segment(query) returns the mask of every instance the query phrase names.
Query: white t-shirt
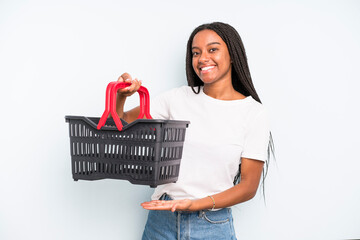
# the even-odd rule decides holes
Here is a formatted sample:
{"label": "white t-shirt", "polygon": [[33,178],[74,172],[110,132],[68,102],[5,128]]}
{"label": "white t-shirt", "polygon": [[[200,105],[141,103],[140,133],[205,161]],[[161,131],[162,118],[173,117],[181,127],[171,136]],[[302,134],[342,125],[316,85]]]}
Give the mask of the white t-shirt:
{"label": "white t-shirt", "polygon": [[191,122],[186,131],[178,182],[158,186],[152,196],[153,200],[158,199],[164,192],[174,199],[182,199],[186,198],[193,199],[201,198],[221,192],[233,186],[233,181],[236,174],[242,157],[264,161],[266,160],[269,137],[269,126],[266,112],[263,106],[250,96],[240,100],[219,100],[206,95],[201,87],[200,94],[195,94],[189,86],[183,86],[164,93],[153,99],[150,106],[151,114],[154,119],[186,120]]}

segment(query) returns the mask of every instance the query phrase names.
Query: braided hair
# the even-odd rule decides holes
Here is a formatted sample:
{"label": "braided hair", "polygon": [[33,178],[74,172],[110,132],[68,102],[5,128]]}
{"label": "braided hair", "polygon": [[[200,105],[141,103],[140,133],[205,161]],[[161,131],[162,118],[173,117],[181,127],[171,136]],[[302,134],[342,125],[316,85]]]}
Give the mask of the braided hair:
{"label": "braided hair", "polygon": [[[214,31],[219,35],[226,44],[232,61],[232,84],[234,89],[245,96],[252,96],[253,99],[261,103],[261,101],[257,93],[253,84],[248,64],[244,46],[240,36],[234,27],[228,24],[220,22],[214,22],[201,25],[194,29],[189,38],[187,43],[186,60],[186,72],[188,85],[192,87],[193,92],[197,94],[200,92],[200,86],[203,86],[204,84],[194,71],[192,63],[192,43],[194,38],[197,33],[205,29]],[[267,154],[267,160],[265,163],[265,167],[263,171],[263,179],[262,183],[263,191],[264,193],[264,181],[266,176],[271,155],[274,156],[274,145],[271,131],[270,136]],[[239,170],[234,180],[234,185],[240,182],[241,166],[239,166]],[[198,87],[196,92],[195,87]]]}

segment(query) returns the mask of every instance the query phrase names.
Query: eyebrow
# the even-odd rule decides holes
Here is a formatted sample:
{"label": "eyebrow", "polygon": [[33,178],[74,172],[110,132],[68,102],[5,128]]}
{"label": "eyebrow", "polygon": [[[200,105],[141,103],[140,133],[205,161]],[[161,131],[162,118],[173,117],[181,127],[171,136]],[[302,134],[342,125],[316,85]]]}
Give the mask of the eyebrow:
{"label": "eyebrow", "polygon": [[[215,44],[222,45],[218,42],[210,42],[212,43],[208,43],[207,46]],[[194,46],[196,47],[192,47],[192,49],[196,48],[200,48],[198,47]]]}

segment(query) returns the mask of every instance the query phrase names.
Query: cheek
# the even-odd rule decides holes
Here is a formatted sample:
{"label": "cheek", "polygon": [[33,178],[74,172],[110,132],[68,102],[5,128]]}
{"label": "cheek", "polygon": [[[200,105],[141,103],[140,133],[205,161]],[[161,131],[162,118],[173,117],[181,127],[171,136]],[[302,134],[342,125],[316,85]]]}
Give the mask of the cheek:
{"label": "cheek", "polygon": [[194,61],[192,61],[192,65],[193,69],[196,73],[198,76],[198,72],[197,63]]}
{"label": "cheek", "polygon": [[223,64],[221,65],[225,65],[226,66],[231,64],[231,61],[229,56],[227,55],[221,55],[223,56],[219,56],[216,60],[218,62]]}
{"label": "cheek", "polygon": [[223,63],[226,63],[228,60],[229,59],[226,54],[220,54],[222,55],[217,55],[216,57],[216,61]]}

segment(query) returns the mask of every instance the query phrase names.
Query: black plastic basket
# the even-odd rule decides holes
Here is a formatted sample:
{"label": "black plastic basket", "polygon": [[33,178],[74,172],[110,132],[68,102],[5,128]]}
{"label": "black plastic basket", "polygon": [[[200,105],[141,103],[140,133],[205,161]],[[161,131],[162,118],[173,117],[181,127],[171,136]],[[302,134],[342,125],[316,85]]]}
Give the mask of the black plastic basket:
{"label": "black plastic basket", "polygon": [[[186,129],[189,123],[188,121],[165,120],[155,119],[139,119],[129,124],[121,123],[117,117],[113,119],[107,118],[110,110],[113,117],[117,115],[112,104],[113,96],[119,87],[124,87],[124,84],[114,82],[110,88],[108,84],[106,99],[106,108],[102,118],[95,118],[79,116],[65,116],[66,120],[69,124],[70,148],[73,180],[125,179],[135,184],[149,185],[151,188],[161,184],[176,182],[178,178]],[[148,93],[146,89],[142,87],[139,91],[141,102],[140,101],[141,112],[151,118],[149,111],[149,104]]]}

